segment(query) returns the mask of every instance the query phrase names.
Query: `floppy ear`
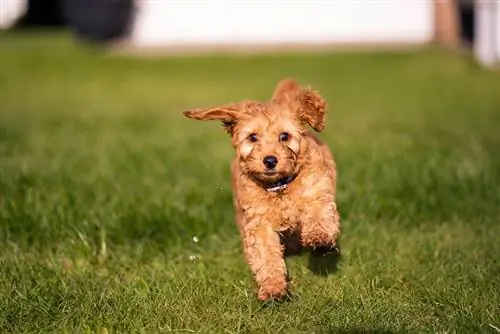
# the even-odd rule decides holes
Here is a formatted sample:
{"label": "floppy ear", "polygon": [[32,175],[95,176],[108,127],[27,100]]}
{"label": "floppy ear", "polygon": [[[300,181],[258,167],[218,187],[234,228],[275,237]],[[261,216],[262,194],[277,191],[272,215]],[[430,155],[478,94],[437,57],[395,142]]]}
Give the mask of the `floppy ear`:
{"label": "floppy ear", "polygon": [[327,104],[324,98],[316,91],[306,88],[308,89],[302,89],[298,92],[297,97],[299,104],[299,119],[303,122],[309,124],[315,131],[319,132],[323,130],[325,125],[326,114]]}
{"label": "floppy ear", "polygon": [[303,88],[293,79],[288,78],[280,81],[275,88],[272,98],[275,101],[279,103],[290,103],[292,107],[298,114],[298,120],[311,126],[315,131],[319,132],[323,130],[326,116],[326,110],[327,106],[326,102],[318,92],[308,88]]}
{"label": "floppy ear", "polygon": [[242,115],[242,113],[235,109],[227,107],[215,107],[213,108],[202,108],[187,110],[183,112],[186,117],[197,120],[217,120],[221,121],[223,126],[229,134],[232,134],[234,126],[238,120]]}

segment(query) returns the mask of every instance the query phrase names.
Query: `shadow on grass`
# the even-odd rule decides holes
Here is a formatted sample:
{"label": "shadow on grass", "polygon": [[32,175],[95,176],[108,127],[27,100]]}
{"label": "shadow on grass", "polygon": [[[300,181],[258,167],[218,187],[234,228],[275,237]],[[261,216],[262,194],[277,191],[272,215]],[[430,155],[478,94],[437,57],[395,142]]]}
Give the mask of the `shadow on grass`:
{"label": "shadow on grass", "polygon": [[327,276],[336,273],[338,269],[338,265],[341,260],[341,254],[338,248],[334,250],[328,250],[318,249],[310,252],[309,257],[308,268],[315,274],[321,276]]}
{"label": "shadow on grass", "polygon": [[[285,248],[285,257],[301,256],[305,252],[309,252],[308,267],[314,274],[321,276],[327,276],[336,273],[338,269],[338,265],[341,260],[341,255],[339,246],[333,248],[325,248],[321,247],[313,250],[307,249],[300,246],[300,238],[298,234],[291,234],[293,235],[282,236],[282,241]],[[286,237],[286,242],[284,241]]]}

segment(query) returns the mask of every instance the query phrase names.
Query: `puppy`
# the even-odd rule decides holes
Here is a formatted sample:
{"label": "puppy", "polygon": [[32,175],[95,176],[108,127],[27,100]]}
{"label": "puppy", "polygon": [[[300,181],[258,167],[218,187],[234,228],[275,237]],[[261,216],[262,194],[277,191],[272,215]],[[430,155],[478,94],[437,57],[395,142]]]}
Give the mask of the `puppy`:
{"label": "puppy", "polygon": [[310,127],[318,132],[324,129],[325,122],[326,102],[318,92],[299,86],[295,80],[285,79],[278,84],[270,101],[264,102],[249,100],[217,107],[188,110],[183,114],[193,120],[220,120],[231,137],[236,154],[231,166],[234,209],[237,223],[243,242],[244,254],[258,286],[258,296],[259,300],[278,299],[286,296],[288,291],[287,271],[284,259],[285,250],[295,252],[303,247],[315,250],[335,250],[340,232],[340,219],[336,203],[336,165],[328,148],[307,128]]}

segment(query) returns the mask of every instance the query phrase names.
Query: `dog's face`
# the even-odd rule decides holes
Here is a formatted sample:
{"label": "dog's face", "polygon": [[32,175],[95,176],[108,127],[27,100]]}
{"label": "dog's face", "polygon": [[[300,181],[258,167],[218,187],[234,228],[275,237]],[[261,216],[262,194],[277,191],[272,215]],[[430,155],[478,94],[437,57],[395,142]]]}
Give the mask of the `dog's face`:
{"label": "dog's face", "polygon": [[303,127],[290,115],[290,111],[284,106],[272,104],[262,105],[262,111],[257,115],[240,120],[233,130],[233,142],[241,163],[242,171],[264,182],[273,182],[290,175],[296,173],[298,168],[297,161],[303,148],[302,137]]}
{"label": "dog's face", "polygon": [[270,102],[247,101],[213,108],[189,110],[184,113],[187,117],[200,120],[220,120],[232,138],[232,142],[238,156],[242,172],[264,183],[271,183],[297,173],[302,162],[301,155],[306,149],[306,141],[302,138],[308,124],[317,131],[321,131],[324,126],[325,111],[326,103],[317,92],[299,87],[293,80],[283,80],[278,85]]}

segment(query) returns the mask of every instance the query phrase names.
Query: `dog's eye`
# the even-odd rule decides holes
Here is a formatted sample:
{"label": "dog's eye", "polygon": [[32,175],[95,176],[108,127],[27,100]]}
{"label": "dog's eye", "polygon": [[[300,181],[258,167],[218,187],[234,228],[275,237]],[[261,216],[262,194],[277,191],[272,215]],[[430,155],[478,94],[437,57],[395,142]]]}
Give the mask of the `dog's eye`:
{"label": "dog's eye", "polygon": [[284,132],[280,134],[279,139],[279,140],[283,142],[288,141],[290,136],[289,133],[285,132]]}
{"label": "dog's eye", "polygon": [[258,139],[256,134],[254,133],[253,133],[249,135],[248,138],[250,141],[251,142],[256,142]]}

